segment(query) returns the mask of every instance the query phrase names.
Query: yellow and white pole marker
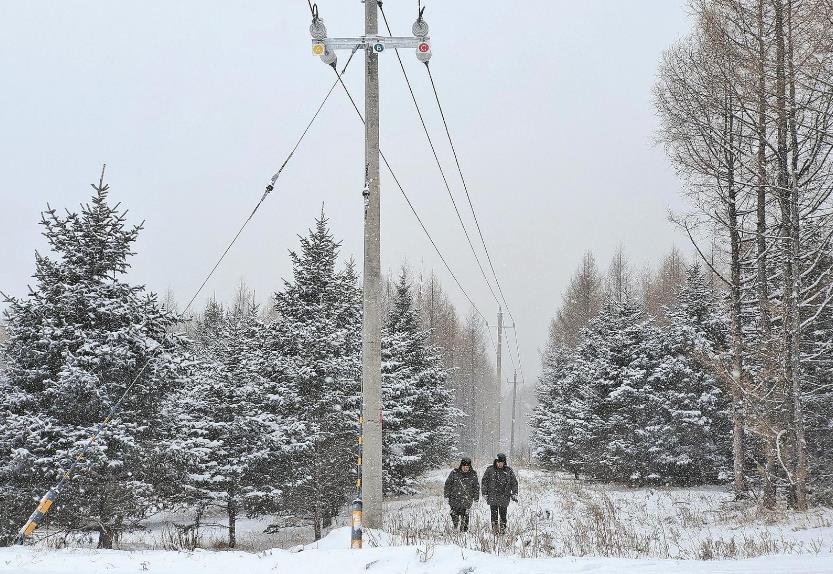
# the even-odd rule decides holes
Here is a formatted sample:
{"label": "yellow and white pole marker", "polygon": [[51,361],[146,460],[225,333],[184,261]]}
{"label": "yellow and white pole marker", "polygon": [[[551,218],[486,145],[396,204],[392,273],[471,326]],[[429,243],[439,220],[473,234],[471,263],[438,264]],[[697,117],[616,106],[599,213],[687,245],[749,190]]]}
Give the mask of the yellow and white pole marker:
{"label": "yellow and white pole marker", "polygon": [[364,420],[363,416],[360,416],[359,423],[357,468],[356,489],[356,497],[352,503],[351,522],[351,548],[356,549],[361,549],[363,533],[362,527],[363,519],[362,490],[362,466],[363,438],[362,431]]}

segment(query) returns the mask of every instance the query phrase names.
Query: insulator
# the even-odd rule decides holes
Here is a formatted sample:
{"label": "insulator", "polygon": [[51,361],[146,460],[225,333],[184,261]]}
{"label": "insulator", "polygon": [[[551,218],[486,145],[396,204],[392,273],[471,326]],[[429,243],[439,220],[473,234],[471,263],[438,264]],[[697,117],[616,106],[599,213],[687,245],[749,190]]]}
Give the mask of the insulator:
{"label": "insulator", "polygon": [[426,21],[420,18],[421,19],[416,20],[412,27],[412,32],[414,36],[421,38],[427,37],[429,34],[429,27]]}
{"label": "insulator", "polygon": [[311,35],[313,39],[320,40],[324,40],[327,36],[327,32],[325,24],[323,19],[319,18],[313,19],[309,29]]}
{"label": "insulator", "polygon": [[328,65],[335,65],[337,61],[337,55],[335,51],[327,48],[324,53],[320,57],[321,61]]}
{"label": "insulator", "polygon": [[431,59],[432,55],[430,44],[426,42],[422,42],[416,49],[415,53],[418,60],[423,63],[427,63]]}

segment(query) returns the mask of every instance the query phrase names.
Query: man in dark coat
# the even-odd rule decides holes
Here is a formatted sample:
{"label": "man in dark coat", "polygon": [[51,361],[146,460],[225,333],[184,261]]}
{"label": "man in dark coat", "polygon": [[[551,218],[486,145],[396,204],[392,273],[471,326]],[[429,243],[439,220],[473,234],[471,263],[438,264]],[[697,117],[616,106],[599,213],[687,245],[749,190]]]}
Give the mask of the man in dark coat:
{"label": "man in dark coat", "polygon": [[501,534],[505,532],[507,521],[507,510],[510,500],[517,502],[518,482],[514,472],[507,464],[505,454],[499,453],[495,459],[492,466],[488,467],[484,472],[482,480],[482,493],[490,507],[492,528],[495,533]]}
{"label": "man in dark coat", "polygon": [[463,457],[458,468],[452,470],[445,482],[444,489],[444,497],[448,499],[451,510],[452,523],[455,529],[459,527],[461,531],[467,532],[469,524],[469,511],[474,501],[478,501],[480,495],[478,477],[476,471],[472,469],[471,458]]}

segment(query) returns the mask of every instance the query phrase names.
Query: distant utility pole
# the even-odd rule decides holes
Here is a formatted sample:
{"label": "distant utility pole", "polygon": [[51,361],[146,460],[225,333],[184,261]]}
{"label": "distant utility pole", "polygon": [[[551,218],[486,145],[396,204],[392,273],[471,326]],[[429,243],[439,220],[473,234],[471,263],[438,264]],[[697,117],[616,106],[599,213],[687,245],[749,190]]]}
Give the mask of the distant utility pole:
{"label": "distant utility pole", "polygon": [[516,416],[517,387],[517,371],[514,371],[513,380],[512,379],[513,388],[512,403],[511,422],[510,445],[510,458],[514,459],[515,434]]}
{"label": "distant utility pole", "polygon": [[497,387],[496,391],[497,397],[497,420],[495,448],[499,452],[501,448],[501,422],[502,400],[502,356],[503,324],[503,318],[502,309],[499,307],[497,318],[497,351],[496,362],[497,378],[496,376]]}
{"label": "distant utility pole", "polygon": [[378,36],[378,1],[368,0],[365,4],[365,36],[349,38],[328,38],[323,19],[319,18],[317,5],[312,5],[313,19],[310,29],[312,37],[312,52],[335,69],[337,59],[336,50],[365,49],[366,92],[365,109],[365,209],[363,278],[362,376],[362,437],[361,486],[363,525],[370,528],[382,528],[382,411],[381,388],[381,289],[380,252],[380,160],[379,137],[379,79],[378,56],[388,48],[414,48],[418,59],[426,63],[431,55],[428,27],[420,15],[413,27],[414,37]]}
{"label": "distant utility pole", "polygon": [[[502,405],[502,357],[503,339],[504,331],[508,329],[515,329],[515,325],[509,326],[504,326],[502,308],[499,307],[497,318],[497,337],[496,364],[497,378],[496,376],[497,413],[496,436],[493,441],[494,447],[498,453],[501,451],[501,427]],[[513,424],[512,433],[514,433],[514,396],[513,399]]]}

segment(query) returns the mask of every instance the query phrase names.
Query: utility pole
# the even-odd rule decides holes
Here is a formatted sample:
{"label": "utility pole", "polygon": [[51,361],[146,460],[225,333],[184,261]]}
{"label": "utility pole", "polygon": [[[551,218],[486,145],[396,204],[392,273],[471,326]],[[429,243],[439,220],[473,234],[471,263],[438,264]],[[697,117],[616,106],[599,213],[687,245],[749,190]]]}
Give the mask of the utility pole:
{"label": "utility pole", "polygon": [[336,70],[337,50],[365,50],[365,159],[364,216],[363,300],[362,351],[362,382],[361,499],[358,505],[362,513],[362,525],[371,528],[381,528],[383,519],[382,500],[382,410],[381,387],[381,294],[380,233],[379,69],[378,58],[387,48],[415,48],[417,59],[426,63],[431,56],[431,51],[428,26],[422,18],[421,11],[412,29],[414,37],[378,36],[378,1],[366,0],[365,5],[365,33],[362,37],[342,38],[329,38],[323,20],[319,17],[317,5],[312,5],[312,23],[310,27],[312,38],[312,53]]}
{"label": "utility pole", "polygon": [[[364,430],[363,461],[362,472],[364,525],[370,528],[382,528],[382,412],[381,395],[381,322],[380,205],[379,134],[379,91],[378,56],[375,51],[365,49],[366,86],[365,113],[365,158],[366,188],[370,192],[365,209],[363,292],[362,371]],[[375,0],[365,1],[365,36],[376,36],[378,29],[378,9]]]}
{"label": "utility pole", "polygon": [[503,318],[502,309],[499,307],[497,318],[497,354],[496,359],[497,379],[497,387],[496,391],[497,395],[497,422],[495,446],[496,450],[500,452],[501,436],[501,422],[502,400],[502,356],[503,324]]}
{"label": "utility pole", "polygon": [[[496,440],[493,436],[493,444],[496,451],[501,452],[501,425],[502,403],[502,348],[504,331],[508,329],[515,329],[515,323],[510,326],[504,326],[502,308],[499,307],[497,319],[497,338],[496,361],[497,379],[496,377],[497,415]],[[513,422],[512,429],[512,436],[514,436],[514,394],[513,396],[513,409],[512,418]]]}
{"label": "utility pole", "polygon": [[515,431],[516,417],[517,384],[517,371],[514,371],[513,380],[512,410],[511,415],[510,451],[510,458],[514,460]]}

